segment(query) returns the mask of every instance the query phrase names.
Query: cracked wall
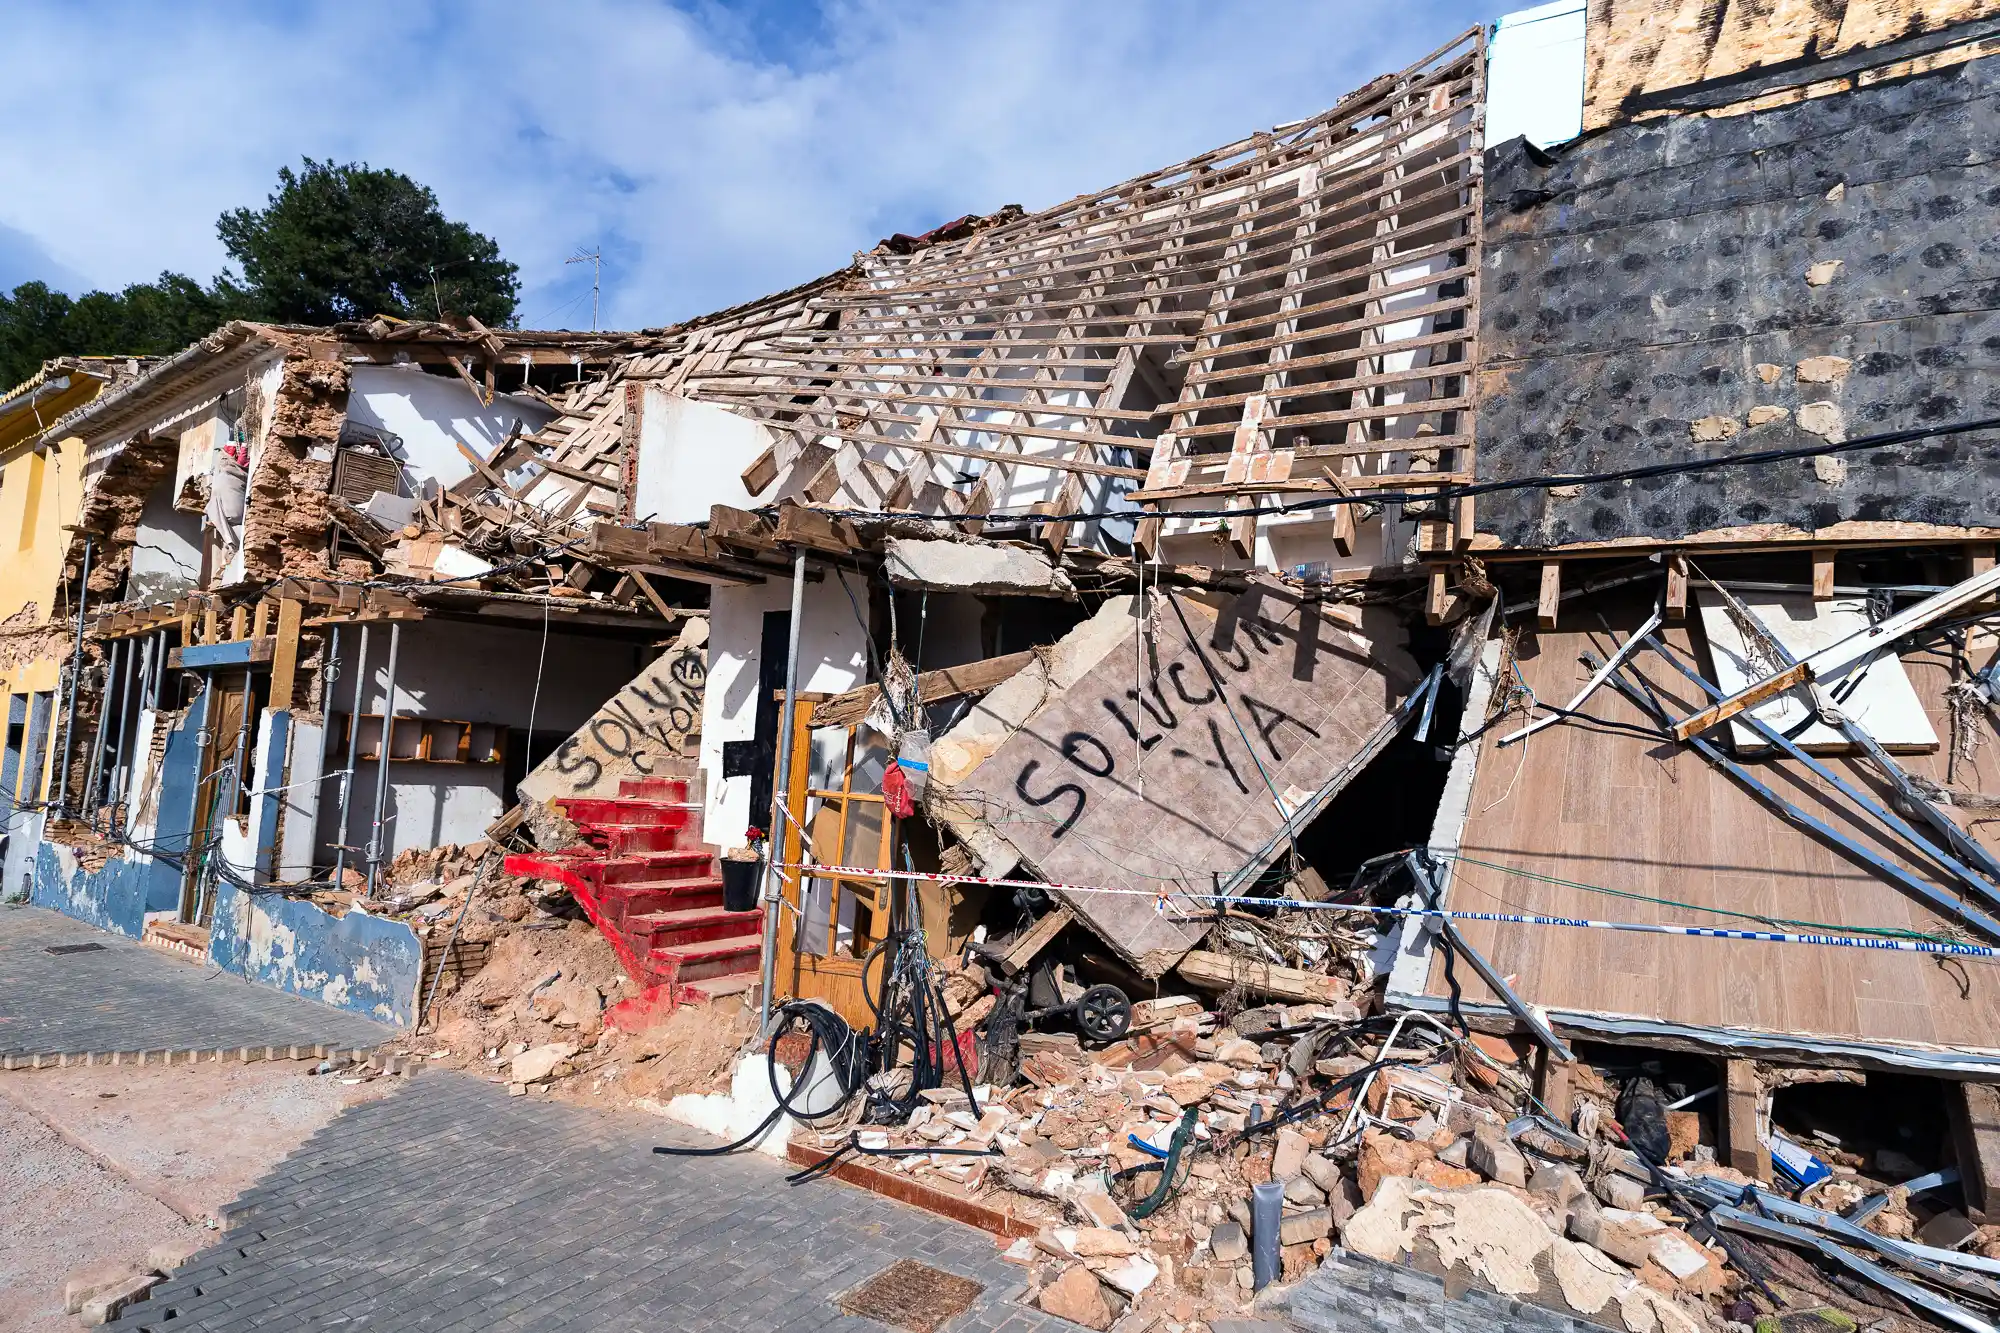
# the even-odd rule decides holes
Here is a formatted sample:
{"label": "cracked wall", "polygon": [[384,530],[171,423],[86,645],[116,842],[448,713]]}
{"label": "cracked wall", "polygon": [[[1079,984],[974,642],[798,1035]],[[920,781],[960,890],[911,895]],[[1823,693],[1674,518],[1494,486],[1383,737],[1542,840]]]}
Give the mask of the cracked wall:
{"label": "cracked wall", "polygon": [[310,901],[269,893],[249,893],[225,882],[219,886],[210,939],[211,961],[232,974],[390,1024],[409,1027],[414,1021],[422,968],[422,945],[412,929],[403,922],[373,916],[356,906],[335,917]]}
{"label": "cracked wall", "polygon": [[248,479],[243,534],[243,577],[247,580],[273,580],[290,575],[326,576],[327,500],[336,446],[345,421],[350,375],[344,363],[295,355],[285,361],[263,445]]}

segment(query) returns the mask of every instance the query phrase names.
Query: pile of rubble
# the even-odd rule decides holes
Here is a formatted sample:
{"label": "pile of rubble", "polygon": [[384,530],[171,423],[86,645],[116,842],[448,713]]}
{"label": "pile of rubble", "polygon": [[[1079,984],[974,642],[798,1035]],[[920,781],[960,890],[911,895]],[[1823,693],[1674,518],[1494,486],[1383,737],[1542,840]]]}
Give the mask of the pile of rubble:
{"label": "pile of rubble", "polygon": [[[1565,1124],[1536,1103],[1529,1044],[1456,1031],[1421,1015],[1361,1017],[1350,1005],[1268,1005],[1224,1019],[1190,997],[1138,1002],[1131,1035],[1094,1050],[1065,1033],[1024,1033],[1017,1080],[925,1090],[906,1124],[833,1128],[792,1138],[832,1151],[851,1140],[873,1167],[975,1199],[1035,1231],[1007,1252],[1033,1272],[1030,1287],[1040,1307],[1093,1329],[1197,1330],[1270,1303],[1337,1250],[1451,1275],[1490,1291],[1630,1330],[1688,1331],[1746,1325],[1811,1308],[1830,1310],[1827,1325],[1869,1323],[1910,1308],[1878,1291],[1863,1300],[1809,1262],[1710,1225],[1709,1209],[1755,1188],[1751,1178],[1716,1162],[1716,1110],[1666,1110],[1665,1091],[1646,1075],[1570,1066],[1576,1110]],[[1911,1234],[1906,1195],[1842,1165],[1814,1190],[1821,1206],[1887,1193],[1860,1226],[1885,1239]],[[1257,1193],[1276,1227],[1275,1246],[1259,1232]],[[1271,1285],[1258,1279],[1260,1248]]]}
{"label": "pile of rubble", "polygon": [[723,1071],[754,1034],[755,1014],[734,999],[697,1009],[684,1008],[660,1019],[637,1007],[621,1028],[614,1007],[641,994],[602,933],[587,920],[565,888],[500,872],[498,855],[485,843],[404,852],[391,865],[376,911],[406,919],[426,945],[425,993],[429,999],[429,1021],[399,1044],[403,1052],[504,1083],[514,1092],[631,1100],[658,1099],[684,1092],[706,1092],[727,1081]]}

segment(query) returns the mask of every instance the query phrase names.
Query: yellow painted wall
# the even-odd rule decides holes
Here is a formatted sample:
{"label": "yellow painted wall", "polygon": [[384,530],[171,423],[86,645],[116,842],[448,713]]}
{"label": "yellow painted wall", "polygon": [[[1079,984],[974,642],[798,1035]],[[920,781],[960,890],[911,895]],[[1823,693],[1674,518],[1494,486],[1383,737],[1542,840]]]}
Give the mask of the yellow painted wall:
{"label": "yellow painted wall", "polygon": [[[75,436],[64,440],[39,457],[32,448],[42,426],[94,398],[104,385],[88,375],[73,375],[70,390],[37,403],[34,411],[0,409],[0,622],[10,627],[62,621],[70,608],[57,602],[58,586],[70,536],[63,528],[77,521],[82,501],[83,443]],[[9,665],[0,659],[0,744],[4,739],[11,695],[56,690],[59,677],[59,656],[50,654]],[[20,783],[19,800],[34,800],[41,784],[32,780]]]}

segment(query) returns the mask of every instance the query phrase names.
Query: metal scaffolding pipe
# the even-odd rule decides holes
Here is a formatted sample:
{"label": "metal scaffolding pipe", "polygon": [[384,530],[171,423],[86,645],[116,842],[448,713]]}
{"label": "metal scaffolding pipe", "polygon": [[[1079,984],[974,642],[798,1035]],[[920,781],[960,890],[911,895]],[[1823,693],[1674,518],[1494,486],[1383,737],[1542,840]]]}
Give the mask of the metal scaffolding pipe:
{"label": "metal scaffolding pipe", "polygon": [[[767,854],[764,881],[765,916],[760,974],[760,1029],[768,1031],[775,974],[775,946],[780,914],[780,889],[776,865],[786,844],[786,822],[794,816],[788,805],[802,624],[806,550],[795,547],[785,690],[774,789],[773,813],[784,811],[784,818],[773,818],[767,831]],[[803,911],[805,893],[801,890],[800,905]]]}
{"label": "metal scaffolding pipe", "polygon": [[149,683],[150,708],[159,711],[163,694],[168,655],[170,650],[167,640],[167,630],[163,628],[155,632],[156,645],[154,656],[153,676]]}
{"label": "metal scaffolding pipe", "polygon": [[355,681],[349,715],[347,751],[340,784],[339,818],[333,879],[336,888],[342,886],[347,855],[352,790],[357,762],[359,725],[364,699],[369,630],[365,623],[361,626],[355,668]]}
{"label": "metal scaffolding pipe", "polygon": [[110,805],[112,820],[117,821],[120,817],[135,767],[132,761],[132,751],[137,739],[137,727],[133,707],[134,688],[140,690],[140,706],[144,707],[144,694],[140,681],[151,679],[153,642],[150,635],[143,640],[133,640],[129,651],[122,694],[117,739],[117,766],[114,777]]}
{"label": "metal scaffolding pipe", "polygon": [[72,751],[75,705],[82,664],[82,654],[88,596],[88,582],[94,549],[94,539],[87,533],[79,585],[76,630],[70,668],[70,678],[67,692],[61,753],[58,757],[59,787],[56,805],[59,810],[67,811],[69,763]]}
{"label": "metal scaffolding pipe", "polygon": [[114,640],[105,681],[100,693],[100,701],[84,792],[84,813],[94,821],[94,815],[100,804],[100,783],[105,746],[110,723],[113,698],[121,666],[124,660],[125,640]]}
{"label": "metal scaffolding pipe", "polygon": [[391,627],[380,752],[377,775],[374,817],[369,848],[369,864],[366,897],[373,898],[376,894],[384,858],[383,832],[386,806],[389,796],[389,772],[395,715],[395,693],[401,622],[392,622]]}

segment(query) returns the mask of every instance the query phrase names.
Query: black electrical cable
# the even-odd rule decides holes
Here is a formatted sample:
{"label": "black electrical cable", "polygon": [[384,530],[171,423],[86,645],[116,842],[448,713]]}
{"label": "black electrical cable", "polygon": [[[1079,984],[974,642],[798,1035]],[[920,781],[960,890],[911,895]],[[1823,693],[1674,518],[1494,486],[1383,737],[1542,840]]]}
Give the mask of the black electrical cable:
{"label": "black electrical cable", "polygon": [[802,1087],[796,1080],[789,1092],[781,1087],[778,1078],[779,1062],[777,1054],[780,1042],[796,1026],[803,1025],[811,1035],[801,1071],[809,1068],[820,1051],[826,1051],[838,1070],[842,1054],[852,1058],[854,1044],[862,1039],[833,1010],[815,1002],[789,1001],[778,1007],[778,1023],[772,1030],[767,1058],[768,1076],[776,1104],[770,1114],[746,1136],[726,1145],[707,1147],[655,1146],[651,1151],[661,1155],[695,1157],[720,1156],[736,1152],[760,1140],[784,1115],[807,1124],[842,1113],[860,1085],[844,1086],[843,1094],[835,1104],[818,1111],[806,1111],[793,1103]]}

